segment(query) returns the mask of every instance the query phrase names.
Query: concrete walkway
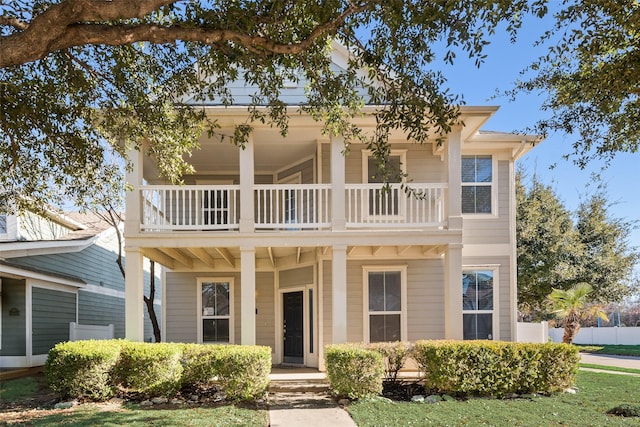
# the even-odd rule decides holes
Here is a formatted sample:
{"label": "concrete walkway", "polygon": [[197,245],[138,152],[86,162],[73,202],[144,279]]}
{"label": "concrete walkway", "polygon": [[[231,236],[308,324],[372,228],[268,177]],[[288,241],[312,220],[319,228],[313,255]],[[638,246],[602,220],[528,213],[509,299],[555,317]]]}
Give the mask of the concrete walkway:
{"label": "concrete walkway", "polygon": [[269,406],[270,427],[295,427],[299,426],[310,427],[356,427],[355,423],[346,410],[340,407],[331,397],[326,394],[312,393],[278,393],[270,397]]}
{"label": "concrete walkway", "polygon": [[640,357],[611,355],[603,355],[584,353],[580,353],[582,363],[627,368],[636,369],[640,370]]}

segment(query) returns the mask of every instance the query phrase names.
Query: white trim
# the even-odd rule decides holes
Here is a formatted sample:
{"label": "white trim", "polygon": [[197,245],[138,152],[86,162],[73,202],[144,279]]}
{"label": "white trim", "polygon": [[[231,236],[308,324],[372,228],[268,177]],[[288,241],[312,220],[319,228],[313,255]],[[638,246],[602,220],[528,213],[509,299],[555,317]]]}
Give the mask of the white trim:
{"label": "white trim", "polygon": [[321,372],[325,370],[324,359],[324,298],[323,294],[324,290],[324,260],[320,258],[317,262],[318,265],[317,270],[317,295],[316,299],[317,313],[317,338],[318,352],[317,350],[318,358],[318,368]]}
{"label": "white trim", "polygon": [[407,329],[408,325],[407,318],[407,270],[408,266],[406,264],[402,265],[362,265],[363,275],[362,273],[363,281],[363,343],[370,343],[369,310],[369,284],[368,277],[370,272],[400,272],[401,276],[401,300],[400,323],[401,341],[407,341],[408,332]]}
{"label": "white trim", "polygon": [[[118,298],[125,299],[125,292],[118,290],[101,286],[89,284],[79,290],[90,293]],[[155,304],[156,299],[153,303]]]}
{"label": "white trim", "polygon": [[234,344],[234,300],[234,277],[196,277],[197,305],[197,343],[203,343],[202,332],[202,283],[222,283],[226,282],[229,283],[229,340],[228,344]]}
{"label": "white trim", "polygon": [[276,331],[279,336],[275,344],[279,344],[281,349],[279,363],[284,363],[284,334],[283,330],[284,324],[284,317],[283,304],[282,302],[284,293],[297,292],[303,292],[303,365],[306,365],[308,357],[307,332],[308,332],[307,305],[306,300],[307,294],[306,290],[308,285],[304,285],[302,286],[290,287],[278,289],[278,296],[276,304],[277,320],[276,327]]}
{"label": "white trim", "polygon": [[460,184],[461,186],[460,192],[462,192],[462,187],[469,186],[491,186],[491,213],[465,213],[461,211],[462,218],[475,219],[496,219],[499,217],[498,212],[499,207],[498,204],[498,164],[497,155],[494,153],[489,153],[483,152],[481,153],[466,153],[462,154],[461,159],[465,157],[487,156],[491,156],[491,182],[484,182],[480,183],[476,182],[463,182],[461,178]]}
{"label": "white trim", "polygon": [[77,294],[78,288],[74,286],[69,286],[69,285],[53,283],[40,281],[36,279],[27,279],[31,285],[31,286],[39,288],[70,293]]}
{"label": "white trim", "polygon": [[32,322],[32,287],[30,279],[26,279],[25,282],[25,351],[26,359],[28,366],[32,366]]}
{"label": "white trim", "polygon": [[45,273],[40,273],[17,267],[0,264],[0,273],[4,273],[18,279],[31,279],[39,281],[41,283],[47,283],[55,285],[64,285],[79,288],[84,288],[86,284],[68,279],[51,276]]}
{"label": "white trim", "polygon": [[[161,306],[161,338],[162,342],[166,342],[167,340],[166,332],[167,324],[166,320],[167,304],[163,303]],[[161,288],[162,300],[163,302],[167,300],[166,297],[166,292],[167,288],[166,283],[166,269],[163,265],[159,264],[161,271],[161,278],[162,284]]]}
{"label": "white trim", "polygon": [[26,356],[0,356],[0,367],[5,368],[26,368],[31,367]]}
{"label": "white trim", "polygon": [[[493,264],[481,264],[479,265],[463,265],[462,268],[461,275],[466,271],[492,271],[493,277],[493,310],[466,310],[462,307],[462,315],[464,316],[465,312],[469,314],[485,314],[492,313],[492,340],[496,341],[500,339],[500,324],[499,285],[499,265]],[[462,299],[459,303],[462,304]],[[461,287],[461,280],[459,285]]]}

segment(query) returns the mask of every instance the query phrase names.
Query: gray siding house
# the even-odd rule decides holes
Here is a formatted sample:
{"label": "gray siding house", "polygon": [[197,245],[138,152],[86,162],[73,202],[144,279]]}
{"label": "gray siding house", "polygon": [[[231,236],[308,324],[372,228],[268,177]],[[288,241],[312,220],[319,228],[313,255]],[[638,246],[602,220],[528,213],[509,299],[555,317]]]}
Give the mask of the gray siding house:
{"label": "gray siding house", "polygon": [[[118,252],[118,240],[114,228],[95,215],[71,213],[61,215],[50,210],[40,215],[28,212],[18,216],[0,215],[0,368],[30,367],[44,364],[49,349],[59,342],[70,340],[70,322],[86,325],[113,325],[114,337],[124,337],[124,280],[116,263]],[[144,330],[144,339],[148,341],[154,336],[145,309]],[[145,292],[148,292],[149,274],[149,261],[144,264]],[[156,313],[161,314],[160,297],[157,297]],[[159,295],[160,283],[157,277],[156,283]]]}
{"label": "gray siding house", "polygon": [[[304,113],[291,115],[287,138],[267,125],[256,124],[244,150],[204,135],[200,139],[201,149],[189,157],[197,172],[185,178],[185,185],[173,185],[159,177],[153,159],[136,150],[128,152],[133,168],[126,177],[133,190],[128,193],[125,230],[127,258],[126,337],[133,340],[144,340],[141,311],[141,290],[144,284],[143,256],[163,265],[163,340],[205,343],[261,344],[271,347],[273,363],[323,368],[323,347],[329,343],[437,339],[473,339],[516,340],[516,295],[515,162],[541,139],[537,136],[481,131],[482,125],[496,112],[497,107],[462,107],[460,122],[440,146],[436,141],[417,145],[399,131],[392,136],[390,161],[411,177],[410,186],[424,194],[424,198],[406,197],[398,181],[385,193],[376,179],[375,165],[365,147],[353,144],[345,156],[342,136],[323,136],[320,125]],[[213,100],[204,110],[220,124],[220,132],[232,134],[235,124],[246,121],[247,108],[218,106]],[[358,124],[366,131],[375,127],[374,106],[366,106]],[[252,93],[252,88],[241,82],[231,89],[239,104]],[[304,93],[302,82],[285,100],[298,106]],[[345,63],[346,50],[334,44],[335,65]]]}

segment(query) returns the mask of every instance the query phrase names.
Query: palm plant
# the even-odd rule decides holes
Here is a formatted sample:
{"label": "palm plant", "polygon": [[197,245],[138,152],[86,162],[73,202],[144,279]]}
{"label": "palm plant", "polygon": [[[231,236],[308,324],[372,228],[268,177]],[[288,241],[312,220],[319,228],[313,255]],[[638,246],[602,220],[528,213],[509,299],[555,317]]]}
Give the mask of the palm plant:
{"label": "palm plant", "polygon": [[606,314],[602,310],[600,306],[589,304],[589,296],[592,291],[592,287],[587,283],[582,282],[575,285],[568,290],[554,289],[547,298],[552,313],[565,320],[564,326],[563,343],[571,344],[579,330],[581,325],[581,321],[585,320],[593,316],[597,316],[603,320],[608,321]]}

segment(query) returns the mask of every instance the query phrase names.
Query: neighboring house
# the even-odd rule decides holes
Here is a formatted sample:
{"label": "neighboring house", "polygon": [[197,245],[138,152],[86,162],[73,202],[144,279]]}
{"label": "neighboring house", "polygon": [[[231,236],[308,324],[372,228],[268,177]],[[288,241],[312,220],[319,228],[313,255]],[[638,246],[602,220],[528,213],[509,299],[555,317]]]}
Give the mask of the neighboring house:
{"label": "neighboring house", "polygon": [[[475,339],[516,340],[516,294],[515,161],[529,150],[539,137],[479,131],[498,107],[463,107],[459,126],[455,127],[443,143],[412,144],[400,131],[393,135],[390,163],[408,173],[411,187],[424,193],[422,198],[406,197],[399,184],[393,184],[389,192],[382,191],[369,152],[354,144],[346,156],[341,136],[323,136],[320,125],[305,115],[292,114],[286,139],[270,126],[257,124],[244,150],[203,135],[200,149],[190,159],[197,173],[185,178],[185,185],[170,185],[159,177],[153,159],[135,150],[129,153],[133,166],[127,178],[134,190],[128,193],[125,230],[127,257],[127,338],[143,340],[141,292],[143,284],[143,255],[163,265],[163,340],[206,343],[258,344],[271,346],[273,362],[323,368],[323,346],[331,343],[434,339]],[[222,125],[220,131],[231,133],[234,125],[246,121],[245,107],[225,108],[213,102],[204,109]],[[291,105],[300,103],[304,93],[303,86],[285,89]],[[252,91],[241,83],[231,89],[240,105]],[[368,130],[375,125],[370,106],[358,123]],[[335,55],[346,55],[337,47]]]}
{"label": "neighboring house", "polygon": [[[10,368],[36,366],[44,364],[49,349],[59,342],[69,340],[70,322],[91,325],[114,325],[114,337],[124,337],[124,279],[116,263],[118,252],[118,241],[115,229],[96,215],[72,213],[60,214],[48,210],[41,214],[27,212],[18,216],[0,215],[0,368]],[[145,332],[143,338],[148,341],[153,335],[145,315]],[[148,261],[145,265],[145,284],[149,281]],[[156,310],[159,314],[161,309],[158,303]]]}

